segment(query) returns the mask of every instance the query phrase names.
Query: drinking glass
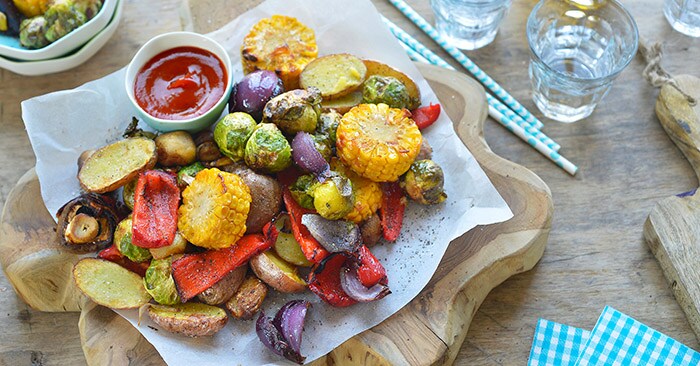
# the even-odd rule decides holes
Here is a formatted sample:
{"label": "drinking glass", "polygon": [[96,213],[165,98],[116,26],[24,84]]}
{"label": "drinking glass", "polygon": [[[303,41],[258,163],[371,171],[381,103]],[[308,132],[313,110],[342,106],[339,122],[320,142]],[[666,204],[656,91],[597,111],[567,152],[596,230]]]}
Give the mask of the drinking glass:
{"label": "drinking glass", "polygon": [[692,37],[700,37],[700,0],[665,0],[664,5],[664,15],[673,28],[677,31]]}
{"label": "drinking glass", "polygon": [[531,53],[529,68],[529,74],[533,90],[533,99],[544,115],[555,120],[568,123],[577,121],[590,115],[596,106],[609,91],[614,80],[630,62],[636,53],[638,41],[638,31],[635,21],[622,5],[614,0],[541,0],[532,10],[527,23],[527,35]]}
{"label": "drinking glass", "polygon": [[492,42],[495,38],[500,23],[505,16],[512,0],[431,0],[431,5],[436,21],[436,28],[442,37],[448,40],[450,44],[461,49],[471,50],[480,48]]}

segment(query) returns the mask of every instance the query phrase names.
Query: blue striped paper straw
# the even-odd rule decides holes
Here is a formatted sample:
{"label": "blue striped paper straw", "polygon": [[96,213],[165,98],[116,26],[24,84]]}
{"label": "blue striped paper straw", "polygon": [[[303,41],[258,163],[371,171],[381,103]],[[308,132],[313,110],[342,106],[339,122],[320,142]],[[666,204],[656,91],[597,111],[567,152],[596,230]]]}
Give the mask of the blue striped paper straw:
{"label": "blue striped paper straw", "polygon": [[451,45],[443,38],[439,34],[430,24],[402,0],[387,0],[392,4],[424,32],[437,43],[484,85],[489,89],[511,109],[527,121],[532,123],[537,122],[541,128],[542,123],[526,109],[497,83],[481,69],[462,52],[457,48]]}
{"label": "blue striped paper straw", "polygon": [[[387,19],[382,17],[383,21],[389,26],[390,30],[400,41],[410,58],[416,58],[420,61],[424,60],[431,64],[452,70],[456,70],[440,57],[424,46],[418,41]],[[529,133],[556,152],[558,152],[561,146],[532,125],[528,123],[505,106],[497,99],[486,93],[486,96],[488,104]]]}

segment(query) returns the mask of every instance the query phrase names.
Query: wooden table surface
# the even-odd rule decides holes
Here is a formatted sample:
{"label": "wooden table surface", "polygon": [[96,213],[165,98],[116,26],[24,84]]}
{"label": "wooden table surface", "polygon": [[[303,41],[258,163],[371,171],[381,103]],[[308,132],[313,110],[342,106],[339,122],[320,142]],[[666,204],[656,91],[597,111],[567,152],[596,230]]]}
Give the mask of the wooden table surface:
{"label": "wooden table surface", "polygon": [[[609,94],[588,119],[569,125],[545,120],[544,132],[564,146],[561,152],[580,167],[577,177],[571,177],[495,123],[487,124],[486,139],[496,153],[533,170],[550,186],[554,197],[555,213],[549,244],[541,261],[532,271],[513,277],[498,287],[487,297],[474,319],[465,342],[456,361],[456,365],[523,365],[527,360],[536,321],[540,317],[588,329],[592,328],[605,305],[610,305],[696,349],[700,348],[657,263],[642,238],[642,225],[656,201],[673,194],[688,191],[698,185],[690,166],[662,130],[653,111],[657,92],[642,79],[643,62],[637,57],[620,76]],[[0,207],[17,180],[36,162],[21,119],[20,101],[56,90],[72,88],[115,71],[127,64],[140,45],[157,34],[181,29],[180,0],[139,1],[126,0],[124,17],[117,33],[91,60],[76,69],[50,76],[24,77],[0,69]],[[41,313],[28,308],[14,293],[6,278],[0,274],[0,365],[79,365],[84,363],[77,326],[78,313]],[[520,0],[514,2],[493,44],[467,54],[534,114],[542,116],[532,102],[527,70],[529,55],[524,29],[527,17],[536,0]],[[625,4],[636,19],[642,36],[665,42],[665,66],[672,74],[690,73],[700,77],[700,41],[674,33],[663,17],[660,0],[625,0]],[[380,11],[433,49],[439,50],[384,0],[373,0]],[[431,22],[433,17],[427,0],[408,1]]]}

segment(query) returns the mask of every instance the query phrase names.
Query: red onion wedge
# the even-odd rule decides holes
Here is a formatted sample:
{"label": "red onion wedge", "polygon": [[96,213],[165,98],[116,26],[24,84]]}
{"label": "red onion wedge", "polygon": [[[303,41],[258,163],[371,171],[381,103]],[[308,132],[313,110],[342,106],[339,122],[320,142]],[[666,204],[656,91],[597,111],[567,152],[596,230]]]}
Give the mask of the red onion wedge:
{"label": "red onion wedge", "polygon": [[305,171],[320,175],[329,170],[330,168],[328,163],[316,148],[313,139],[310,134],[302,131],[297,133],[293,140],[291,145],[292,149],[292,156],[295,164]]}
{"label": "red onion wedge", "polygon": [[340,273],[340,283],[342,288],[348,296],[359,302],[369,302],[380,299],[391,293],[387,285],[378,283],[371,287],[365,287],[360,281],[357,274],[357,271],[347,267],[342,267]]}
{"label": "red onion wedge", "polygon": [[276,354],[299,364],[303,364],[305,357],[300,354],[303,327],[307,310],[311,305],[308,301],[302,300],[293,300],[284,305],[277,313],[274,319],[267,317],[262,310],[256,322],[256,332],[261,342]]}
{"label": "red onion wedge", "polygon": [[328,220],[316,214],[304,214],[301,219],[302,224],[307,227],[313,237],[328,251],[333,253],[340,252],[345,252],[354,253],[362,244],[362,237],[358,226],[352,222],[341,220]]}

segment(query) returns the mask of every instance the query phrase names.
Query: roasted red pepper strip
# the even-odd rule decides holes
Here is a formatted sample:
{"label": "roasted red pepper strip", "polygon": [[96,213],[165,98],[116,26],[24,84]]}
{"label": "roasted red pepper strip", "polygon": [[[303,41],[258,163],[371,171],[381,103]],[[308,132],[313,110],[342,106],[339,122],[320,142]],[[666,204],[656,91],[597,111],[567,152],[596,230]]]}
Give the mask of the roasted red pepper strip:
{"label": "roasted red pepper strip", "polygon": [[300,206],[293,198],[288,188],[285,187],[283,196],[286,208],[289,215],[293,233],[296,240],[299,244],[304,254],[308,260],[315,263],[319,263],[323,259],[329,255],[329,252],[324,248],[318,242],[311,234],[307,227],[300,222],[303,214],[314,212]]}
{"label": "roasted red pepper strip", "polygon": [[145,248],[156,248],[171,245],[177,230],[177,212],[180,199],[180,192],[175,177],[171,174],[162,171],[150,170],[140,174],[135,190],[134,197],[132,244]]}
{"label": "roasted red pepper strip", "polygon": [[146,271],[150,264],[150,261],[140,262],[134,262],[125,257],[117,250],[116,246],[113,245],[107,248],[106,248],[98,253],[98,257],[115,263],[129,270],[138,274],[143,277]]}
{"label": "roasted red pepper strip", "polygon": [[412,118],[415,122],[419,129],[423,129],[428,127],[434,123],[438,118],[440,114],[441,110],[440,104],[432,104],[432,103],[428,106],[424,106],[416,109],[412,111]]}
{"label": "roasted red pepper strip", "polygon": [[363,285],[368,288],[373,286],[380,282],[385,285],[387,284],[387,277],[385,269],[381,263],[370,251],[367,247],[363,245],[358,249],[357,255],[360,263],[357,270],[358,278]]}
{"label": "roasted red pepper strip", "polygon": [[346,263],[347,259],[344,254],[338,253],[334,253],[321,262],[314,265],[309,275],[308,285],[310,290],[316,294],[320,298],[327,303],[336,307],[347,307],[358,302],[350,297],[342,288],[340,282],[340,271],[342,266]]}
{"label": "roasted red pepper strip", "polygon": [[398,182],[391,182],[389,183],[382,183],[382,189],[383,193],[382,200],[382,204],[380,209],[381,223],[384,238],[388,241],[392,242],[396,241],[401,231],[403,218],[406,205],[406,199],[404,198],[404,194]]}
{"label": "roasted red pepper strip", "polygon": [[235,244],[228,248],[217,250],[211,250],[201,253],[186,255],[172,263],[172,274],[177,289],[183,303],[187,301],[210,287],[220,280],[228,273],[246,262],[254,256],[270,248],[276,242],[278,232],[276,226],[269,222],[263,229],[263,234],[252,234],[244,236]]}

